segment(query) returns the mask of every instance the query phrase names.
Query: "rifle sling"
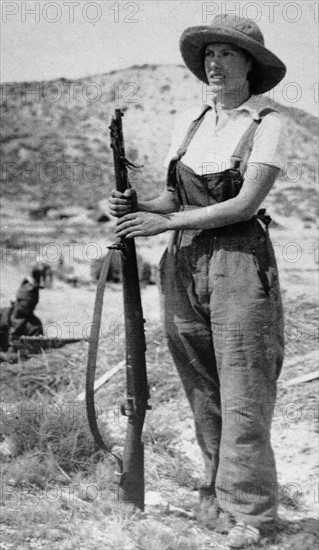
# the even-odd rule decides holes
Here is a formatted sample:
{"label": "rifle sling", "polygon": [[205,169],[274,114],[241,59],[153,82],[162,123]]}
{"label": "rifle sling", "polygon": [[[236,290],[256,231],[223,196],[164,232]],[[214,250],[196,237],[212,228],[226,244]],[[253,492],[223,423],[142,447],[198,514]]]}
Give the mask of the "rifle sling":
{"label": "rifle sling", "polygon": [[103,439],[98,427],[95,408],[94,387],[99,337],[103,304],[104,293],[108,274],[114,253],[121,253],[117,250],[112,248],[112,253],[107,255],[103,263],[97,287],[92,324],[89,342],[86,381],[86,401],[87,415],[90,428],[95,441],[98,446],[107,453],[114,457],[119,468],[119,472],[123,473],[123,461],[119,456],[108,449]]}

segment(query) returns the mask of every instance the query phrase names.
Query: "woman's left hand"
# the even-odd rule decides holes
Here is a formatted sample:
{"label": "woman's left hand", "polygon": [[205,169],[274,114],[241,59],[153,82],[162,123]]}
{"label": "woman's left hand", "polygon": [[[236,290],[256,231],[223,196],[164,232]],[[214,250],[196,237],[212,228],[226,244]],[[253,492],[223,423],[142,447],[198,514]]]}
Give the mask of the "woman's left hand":
{"label": "woman's left hand", "polygon": [[133,213],[127,214],[123,216],[118,220],[115,231],[118,237],[124,238],[124,237],[128,238],[152,236],[166,231],[170,229],[168,216],[145,212],[138,211]]}

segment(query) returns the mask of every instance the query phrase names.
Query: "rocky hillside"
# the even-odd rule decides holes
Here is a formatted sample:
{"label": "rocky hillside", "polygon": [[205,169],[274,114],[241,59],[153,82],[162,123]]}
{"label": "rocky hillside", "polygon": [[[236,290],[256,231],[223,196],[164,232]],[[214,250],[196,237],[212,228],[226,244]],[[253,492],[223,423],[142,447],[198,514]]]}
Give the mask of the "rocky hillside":
{"label": "rocky hillside", "polygon": [[[1,105],[2,133],[1,138],[2,172],[2,196],[10,200],[35,201],[44,206],[72,205],[76,204],[90,208],[95,206],[98,200],[105,197],[113,186],[112,152],[109,145],[109,122],[114,109],[120,107],[125,109],[124,128],[127,157],[144,166],[140,173],[134,176],[137,189],[149,198],[157,193],[159,182],[164,182],[165,174],[162,166],[169,144],[171,131],[177,114],[190,106],[201,102],[201,88],[186,68],[179,66],[157,66],[145,65],[101,75],[94,75],[78,81],[63,79],[47,82],[33,82],[8,85],[4,84],[1,89]],[[318,119],[300,110],[277,105],[287,121],[289,136],[289,169],[285,178],[278,180],[269,201],[273,204],[272,211],[285,216],[297,215],[312,225],[314,221],[316,182],[318,178],[317,154],[318,146]]]}

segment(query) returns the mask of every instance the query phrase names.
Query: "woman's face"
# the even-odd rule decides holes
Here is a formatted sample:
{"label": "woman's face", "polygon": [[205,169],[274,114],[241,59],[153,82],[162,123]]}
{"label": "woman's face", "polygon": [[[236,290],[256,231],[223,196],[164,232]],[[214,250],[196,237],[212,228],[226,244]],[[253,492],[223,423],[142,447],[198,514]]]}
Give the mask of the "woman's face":
{"label": "woman's face", "polygon": [[207,46],[205,52],[205,71],[209,85],[213,87],[215,91],[223,91],[228,92],[242,89],[243,85],[247,84],[247,75],[252,65],[252,61],[249,55],[240,49],[230,44],[218,43],[212,43]]}

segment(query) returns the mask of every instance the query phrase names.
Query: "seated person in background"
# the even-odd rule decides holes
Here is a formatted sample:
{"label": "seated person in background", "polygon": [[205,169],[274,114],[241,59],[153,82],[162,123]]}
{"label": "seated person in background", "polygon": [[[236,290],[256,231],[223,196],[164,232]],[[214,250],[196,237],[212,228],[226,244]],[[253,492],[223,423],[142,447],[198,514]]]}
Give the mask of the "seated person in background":
{"label": "seated person in background", "polygon": [[43,335],[43,328],[42,323],[39,318],[34,315],[34,310],[39,300],[39,288],[43,288],[44,284],[44,272],[42,264],[35,264],[32,269],[30,276],[23,280],[16,296],[16,301],[6,308],[1,308],[0,313],[0,350],[5,352],[14,346],[14,341],[18,340],[21,336],[36,336]]}

